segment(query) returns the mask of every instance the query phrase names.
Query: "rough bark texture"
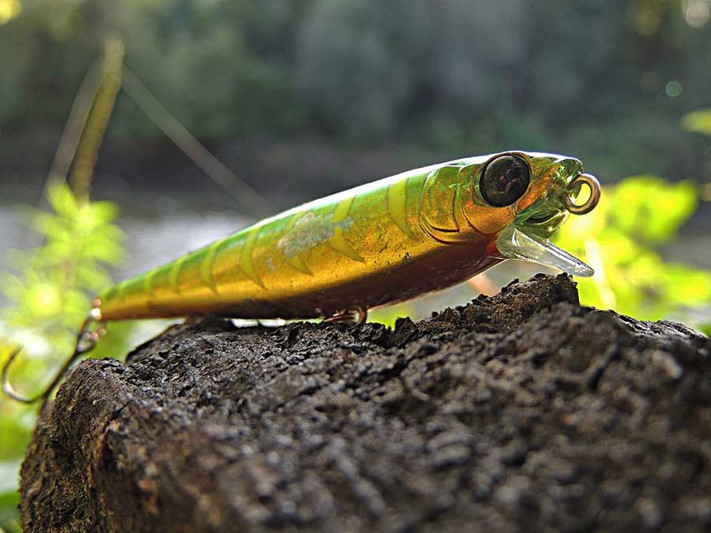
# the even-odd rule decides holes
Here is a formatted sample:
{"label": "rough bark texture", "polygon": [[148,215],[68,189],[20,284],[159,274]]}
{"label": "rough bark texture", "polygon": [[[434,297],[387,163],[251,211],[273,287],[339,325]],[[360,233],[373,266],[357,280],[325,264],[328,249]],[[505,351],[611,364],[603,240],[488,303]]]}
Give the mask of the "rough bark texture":
{"label": "rough bark texture", "polygon": [[78,366],[42,415],[22,471],[22,519],[27,532],[209,532],[286,531],[451,532],[699,530],[711,528],[711,340],[678,324],[641,322],[609,312],[580,307],[573,282],[564,275],[511,284],[500,293],[418,323],[400,319],[393,332],[379,325],[297,323],[278,328],[234,328],[231,322],[215,319],[175,327],[133,352],[126,365],[114,360],[89,360]]}

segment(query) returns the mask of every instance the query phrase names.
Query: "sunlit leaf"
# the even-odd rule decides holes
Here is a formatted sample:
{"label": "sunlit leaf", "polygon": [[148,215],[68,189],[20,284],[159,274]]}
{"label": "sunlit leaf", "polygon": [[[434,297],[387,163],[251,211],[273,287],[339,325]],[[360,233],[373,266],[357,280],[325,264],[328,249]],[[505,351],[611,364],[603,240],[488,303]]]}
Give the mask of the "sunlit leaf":
{"label": "sunlit leaf", "polygon": [[711,302],[711,272],[679,264],[665,264],[665,271],[666,281],[663,286],[665,292],[664,297],[671,301],[686,305],[692,305],[705,302]]}
{"label": "sunlit leaf", "polygon": [[711,272],[682,265],[665,263],[654,248],[673,237],[697,206],[697,189],[689,182],[670,183],[656,176],[638,176],[624,180],[616,186],[605,188],[598,209],[583,217],[574,217],[566,223],[556,237],[558,243],[593,266],[596,272],[592,278],[577,280],[582,304],[605,308],[612,308],[621,313],[645,319],[659,319],[686,308],[707,308],[700,311],[700,316],[711,315]]}
{"label": "sunlit leaf", "polygon": [[76,215],[78,208],[76,200],[70,189],[64,184],[52,184],[47,191],[47,197],[50,204],[59,217],[69,220],[73,220]]}
{"label": "sunlit leaf", "polygon": [[0,25],[6,24],[21,15],[22,10],[22,6],[19,0],[0,0]]}
{"label": "sunlit leaf", "polygon": [[622,231],[657,244],[668,241],[677,231],[679,227],[695,210],[698,200],[698,193],[694,185],[688,181],[669,183],[656,176],[645,175],[628,178],[616,186],[614,193],[614,207],[612,215],[616,223]]}
{"label": "sunlit leaf", "polygon": [[682,127],[687,131],[700,133],[711,136],[711,109],[705,109],[686,114],[682,117],[681,122]]}
{"label": "sunlit leaf", "polygon": [[88,206],[89,211],[92,219],[96,224],[107,223],[114,221],[118,214],[117,208],[114,203],[106,202],[94,202]]}

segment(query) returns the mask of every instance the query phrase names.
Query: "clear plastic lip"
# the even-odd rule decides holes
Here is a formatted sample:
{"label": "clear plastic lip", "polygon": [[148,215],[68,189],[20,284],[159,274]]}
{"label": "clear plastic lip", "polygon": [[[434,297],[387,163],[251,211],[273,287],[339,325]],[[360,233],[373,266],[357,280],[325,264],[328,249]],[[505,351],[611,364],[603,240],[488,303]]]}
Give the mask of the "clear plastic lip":
{"label": "clear plastic lip", "polygon": [[571,275],[582,277],[591,277],[595,271],[587,264],[552,243],[548,240],[525,232],[514,225],[510,225],[497,237],[497,247],[502,256],[507,258],[530,261],[565,272]]}

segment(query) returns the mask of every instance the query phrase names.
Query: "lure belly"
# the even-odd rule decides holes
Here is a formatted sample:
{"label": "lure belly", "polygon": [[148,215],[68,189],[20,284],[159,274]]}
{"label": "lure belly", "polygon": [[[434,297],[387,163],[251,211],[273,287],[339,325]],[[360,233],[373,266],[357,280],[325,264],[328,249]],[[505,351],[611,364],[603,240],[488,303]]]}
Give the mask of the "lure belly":
{"label": "lure belly", "polygon": [[[235,318],[332,318],[356,313],[363,318],[369,308],[402,301],[461,282],[506,259],[525,259],[581,276],[593,275],[591,268],[547,240],[571,213],[584,215],[598,203],[600,189],[597,180],[583,172],[581,161],[565,156],[515,151],[500,154],[471,157],[410,171],[314,201],[271,217],[165,265],[125,281],[99,294],[77,342],[77,349],[48,390],[39,398],[27,399],[15,394],[7,381],[7,366],[3,376],[5,392],[26,402],[48,396],[74,359],[92,345],[98,335],[91,324],[122,319],[157,318],[214,314]],[[588,201],[576,205],[575,197],[584,184],[590,190]]]}

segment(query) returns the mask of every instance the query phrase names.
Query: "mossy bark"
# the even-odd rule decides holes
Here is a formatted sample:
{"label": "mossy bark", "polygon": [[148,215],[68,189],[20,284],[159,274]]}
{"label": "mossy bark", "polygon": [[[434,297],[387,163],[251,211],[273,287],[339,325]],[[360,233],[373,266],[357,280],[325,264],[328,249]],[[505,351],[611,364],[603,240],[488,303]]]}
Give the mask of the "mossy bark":
{"label": "mossy bark", "polygon": [[296,323],[274,329],[260,327],[237,329],[228,321],[213,319],[177,326],[133,352],[125,365],[113,359],[85,361],[76,368],[42,415],[22,471],[22,518],[26,532],[211,532],[284,531],[453,532],[698,530],[711,528],[711,340],[671,321],[651,323],[580,306],[573,282],[563,275],[511,284],[500,293],[417,323],[401,319],[393,331],[378,325]]}

